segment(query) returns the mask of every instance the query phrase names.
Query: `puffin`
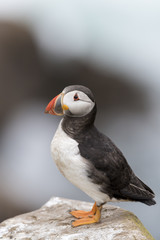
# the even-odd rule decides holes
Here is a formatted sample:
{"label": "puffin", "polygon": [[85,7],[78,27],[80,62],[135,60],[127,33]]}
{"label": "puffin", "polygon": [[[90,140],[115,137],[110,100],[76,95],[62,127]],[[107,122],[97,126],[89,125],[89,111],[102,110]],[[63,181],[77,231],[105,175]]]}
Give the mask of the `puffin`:
{"label": "puffin", "polygon": [[102,206],[107,202],[122,201],[134,201],[143,203],[150,206],[156,203],[154,199],[155,195],[153,191],[135,175],[133,171],[127,162],[123,154],[111,140],[97,129],[94,124],[97,108],[94,96],[90,89],[81,85],[72,85],[66,87],[61,93],[52,99],[46,107],[45,112],[53,115],[64,116],[61,120],[51,143],[51,155],[61,173],[73,184],[92,198],[95,202],[90,212],[79,210],[72,211],[69,213],[77,219],[71,223],[73,227],[89,224],[100,222]]}

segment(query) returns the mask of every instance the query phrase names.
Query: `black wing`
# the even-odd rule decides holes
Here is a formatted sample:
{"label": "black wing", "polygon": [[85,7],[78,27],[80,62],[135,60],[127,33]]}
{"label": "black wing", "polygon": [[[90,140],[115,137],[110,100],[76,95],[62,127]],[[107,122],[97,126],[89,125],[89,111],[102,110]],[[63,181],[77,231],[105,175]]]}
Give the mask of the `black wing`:
{"label": "black wing", "polygon": [[78,139],[79,145],[80,154],[86,159],[89,165],[88,170],[88,177],[95,183],[101,185],[101,191],[109,195],[110,198],[123,199],[136,201],[140,201],[146,204],[150,205],[155,204],[153,191],[147,186],[138,178],[137,178],[128,164],[125,158],[121,152],[114,144],[109,138],[102,134],[94,127],[93,127],[83,134],[83,138],[82,136]]}

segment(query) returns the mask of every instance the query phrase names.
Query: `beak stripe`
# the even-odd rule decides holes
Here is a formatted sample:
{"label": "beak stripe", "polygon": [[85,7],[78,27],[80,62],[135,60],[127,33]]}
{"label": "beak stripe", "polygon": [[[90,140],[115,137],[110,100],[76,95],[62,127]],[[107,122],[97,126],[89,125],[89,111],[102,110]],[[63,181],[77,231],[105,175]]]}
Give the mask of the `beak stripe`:
{"label": "beak stripe", "polygon": [[45,110],[45,113],[48,113],[54,115],[63,115],[63,111],[61,103],[61,98],[62,94],[60,94],[58,95],[50,101]]}

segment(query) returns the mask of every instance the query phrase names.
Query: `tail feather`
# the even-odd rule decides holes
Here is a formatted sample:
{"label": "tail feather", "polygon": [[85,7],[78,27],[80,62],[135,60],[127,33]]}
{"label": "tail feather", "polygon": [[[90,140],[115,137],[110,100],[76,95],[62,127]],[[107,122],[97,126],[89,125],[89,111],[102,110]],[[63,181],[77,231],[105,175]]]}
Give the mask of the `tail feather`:
{"label": "tail feather", "polygon": [[150,189],[152,188],[150,188],[143,182],[137,177],[137,178],[145,189],[148,191],[155,197],[155,195],[153,191]]}
{"label": "tail feather", "polygon": [[149,206],[157,204],[155,203],[157,202],[153,199],[149,199],[151,200],[141,200],[141,202]]}
{"label": "tail feather", "polygon": [[134,175],[129,185],[126,187],[120,190],[120,192],[123,196],[124,198],[135,201],[139,201],[150,206],[156,204],[155,200],[153,199],[155,196],[154,192],[145,184],[138,178]]}

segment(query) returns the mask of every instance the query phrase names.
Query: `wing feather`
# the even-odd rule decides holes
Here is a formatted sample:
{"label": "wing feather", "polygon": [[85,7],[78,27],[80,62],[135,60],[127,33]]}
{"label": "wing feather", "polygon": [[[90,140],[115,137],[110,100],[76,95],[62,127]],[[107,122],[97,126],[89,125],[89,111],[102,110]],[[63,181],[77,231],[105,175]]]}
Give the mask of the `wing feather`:
{"label": "wing feather", "polygon": [[81,154],[88,162],[89,167],[88,170],[88,177],[95,183],[101,185],[101,191],[108,194],[111,198],[114,197],[118,199],[125,199],[139,201],[143,202],[149,205],[155,204],[154,198],[154,194],[152,190],[146,185],[137,177],[135,175],[126,160],[122,153],[109,138],[102,134],[94,127],[86,134],[82,141],[79,142],[79,149]]}

